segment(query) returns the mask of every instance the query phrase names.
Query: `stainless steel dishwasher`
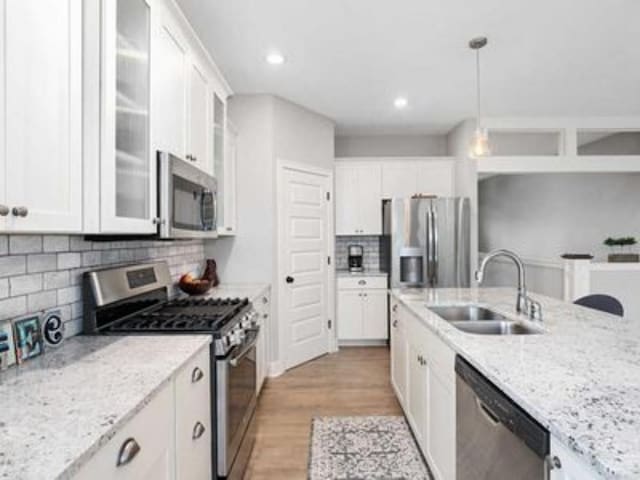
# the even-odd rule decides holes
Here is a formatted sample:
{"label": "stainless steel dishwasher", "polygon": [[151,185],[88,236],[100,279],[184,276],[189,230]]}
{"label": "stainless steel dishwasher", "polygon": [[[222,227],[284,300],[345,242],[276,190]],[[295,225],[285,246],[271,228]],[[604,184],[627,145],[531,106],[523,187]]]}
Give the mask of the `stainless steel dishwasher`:
{"label": "stainless steel dishwasher", "polygon": [[547,458],[549,453],[549,432],[461,357],[457,356],[455,361],[456,381],[456,413],[457,417],[456,438],[456,462],[457,480],[542,480],[548,478]]}

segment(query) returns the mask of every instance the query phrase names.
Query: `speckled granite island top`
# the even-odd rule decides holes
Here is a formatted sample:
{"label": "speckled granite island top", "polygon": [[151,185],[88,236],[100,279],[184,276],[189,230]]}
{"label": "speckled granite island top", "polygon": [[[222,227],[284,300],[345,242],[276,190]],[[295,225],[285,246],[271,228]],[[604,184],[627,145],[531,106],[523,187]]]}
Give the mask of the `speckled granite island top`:
{"label": "speckled granite island top", "polygon": [[32,360],[17,368],[11,368],[0,375],[0,477],[15,480],[44,480],[70,477],[131,418],[149,402],[165,383],[169,382],[174,373],[210,342],[210,337],[204,336],[171,336],[170,343],[167,336],[83,336],[70,338],[58,349]]}
{"label": "speckled granite island top", "polygon": [[640,319],[622,319],[535,294],[531,296],[543,304],[545,334],[501,336],[473,335],[460,331],[430,311],[426,306],[478,303],[510,317],[515,317],[515,289],[437,289],[433,290],[393,290],[393,294],[457,352],[470,362],[530,414],[551,431],[554,436],[584,459],[598,473],[607,478],[640,479]]}

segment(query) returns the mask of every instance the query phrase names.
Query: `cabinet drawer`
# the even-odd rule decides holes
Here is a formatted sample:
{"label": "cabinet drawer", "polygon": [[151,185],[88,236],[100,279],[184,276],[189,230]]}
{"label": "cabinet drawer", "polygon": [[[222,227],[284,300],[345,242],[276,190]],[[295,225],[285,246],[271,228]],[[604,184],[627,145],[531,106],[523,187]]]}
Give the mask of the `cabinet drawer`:
{"label": "cabinet drawer", "polygon": [[[91,458],[87,464],[83,466],[74,478],[81,480],[143,480],[150,479],[159,480],[173,478],[173,426],[174,418],[173,383],[168,383],[156,394],[155,398],[124,426],[119,431],[116,435]],[[122,453],[127,444],[130,448],[129,461],[121,462],[126,458]],[[121,464],[117,465],[120,456]]]}
{"label": "cabinet drawer", "polygon": [[210,393],[211,379],[209,347],[203,350],[178,373],[176,380],[176,478],[181,479],[205,480],[211,478],[211,437],[212,439]]}
{"label": "cabinet drawer", "polygon": [[361,290],[368,289],[387,289],[387,276],[355,276],[353,277],[338,277],[337,286],[338,284],[338,289],[357,289]]}

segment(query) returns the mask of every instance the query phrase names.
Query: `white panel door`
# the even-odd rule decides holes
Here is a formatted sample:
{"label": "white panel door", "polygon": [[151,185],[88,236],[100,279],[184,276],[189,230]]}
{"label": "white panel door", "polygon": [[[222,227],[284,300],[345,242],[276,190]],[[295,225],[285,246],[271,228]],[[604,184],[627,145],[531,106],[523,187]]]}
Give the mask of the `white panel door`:
{"label": "white panel door", "polygon": [[416,193],[420,194],[433,195],[441,197],[449,197],[454,195],[454,164],[450,161],[425,161],[419,163],[417,170],[417,177]]}
{"label": "white panel door", "polygon": [[368,290],[364,293],[363,312],[363,319],[362,338],[369,340],[386,340],[388,337],[388,330],[387,290]]}
{"label": "white panel door", "polygon": [[13,0],[2,3],[4,9],[3,36],[5,121],[3,134],[5,138],[6,176],[2,174],[6,195],[0,190],[0,199],[6,196],[6,206],[23,208],[7,218],[8,228],[14,231],[81,232],[82,225],[82,0]]}
{"label": "white panel door", "polygon": [[282,242],[281,248],[282,256],[281,271],[285,272],[281,279],[283,323],[285,327],[285,341],[284,345],[285,367],[290,368],[328,352],[328,233],[329,229],[328,202],[325,195],[329,190],[329,177],[322,175],[296,169],[284,168],[282,174],[280,219]]}
{"label": "white panel door", "polygon": [[210,161],[208,152],[209,152],[208,132],[212,130],[210,117],[209,113],[211,109],[210,104],[208,82],[206,76],[200,66],[192,60],[189,67],[189,71],[188,130],[189,145],[187,158],[201,169],[209,173],[213,173],[213,167]]}
{"label": "white panel door", "polygon": [[381,171],[381,165],[367,165],[358,167],[357,175],[358,177],[358,197],[360,234],[369,235],[382,235],[382,195],[381,190],[382,184]]}
{"label": "white panel door", "polygon": [[154,150],[167,151],[184,159],[186,155],[187,105],[187,83],[186,79],[187,69],[187,52],[186,41],[182,38],[178,29],[171,22],[166,12],[156,7],[153,12],[154,23],[152,41],[152,102],[152,131]]}
{"label": "white panel door", "polygon": [[363,310],[363,293],[355,290],[338,291],[337,308],[337,318],[338,340],[354,340],[362,338]]}
{"label": "white panel door", "polygon": [[338,165],[335,169],[335,207],[336,213],[335,217],[336,231],[336,235],[354,235],[359,233],[360,226],[359,219],[359,196],[357,184],[358,182],[358,172],[357,167],[349,165]]}

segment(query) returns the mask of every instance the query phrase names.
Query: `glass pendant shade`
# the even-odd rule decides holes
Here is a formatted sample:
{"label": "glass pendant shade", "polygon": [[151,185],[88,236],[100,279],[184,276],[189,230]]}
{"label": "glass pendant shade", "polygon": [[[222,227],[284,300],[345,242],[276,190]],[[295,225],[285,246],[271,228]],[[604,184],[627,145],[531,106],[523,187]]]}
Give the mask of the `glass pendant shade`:
{"label": "glass pendant shade", "polygon": [[484,128],[477,127],[472,137],[470,144],[469,150],[469,154],[471,158],[479,158],[489,156],[491,153],[489,139],[488,130]]}

